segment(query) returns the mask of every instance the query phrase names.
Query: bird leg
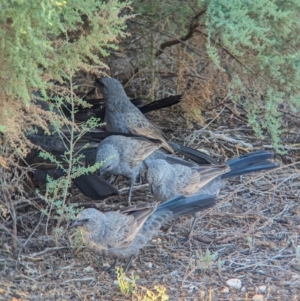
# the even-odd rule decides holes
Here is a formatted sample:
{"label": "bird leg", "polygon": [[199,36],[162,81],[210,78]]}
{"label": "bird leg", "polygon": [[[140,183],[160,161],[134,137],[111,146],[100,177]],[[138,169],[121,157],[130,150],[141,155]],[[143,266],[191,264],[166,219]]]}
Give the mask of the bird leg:
{"label": "bird leg", "polygon": [[134,182],[130,182],[130,185],[128,199],[128,205],[131,206],[131,199],[132,191],[134,184]]}
{"label": "bird leg", "polygon": [[193,230],[195,226],[197,220],[197,216],[196,215],[193,219],[189,232],[188,237],[185,243],[183,244],[188,244],[190,252],[192,252],[191,241],[192,236],[193,232]]}
{"label": "bird leg", "polygon": [[125,273],[127,273],[129,268],[131,265],[132,260],[134,256],[132,255],[129,260],[127,264],[125,269]]}
{"label": "bird leg", "polygon": [[142,177],[141,172],[138,177],[139,180],[137,184],[142,184]]}
{"label": "bird leg", "polygon": [[168,234],[170,234],[175,223],[175,220],[173,220],[170,226],[169,225],[169,229],[165,232]]}
{"label": "bird leg", "polygon": [[115,258],[114,261],[110,267],[110,269],[115,269],[117,264],[118,258]]}
{"label": "bird leg", "polygon": [[108,178],[108,182],[112,185],[115,183],[118,178],[118,174],[116,177],[115,175],[111,175],[109,179]]}
{"label": "bird leg", "polygon": [[191,239],[192,237],[193,231],[197,221],[198,217],[196,214],[195,217],[193,219],[189,232],[188,238],[186,242],[190,244]]}

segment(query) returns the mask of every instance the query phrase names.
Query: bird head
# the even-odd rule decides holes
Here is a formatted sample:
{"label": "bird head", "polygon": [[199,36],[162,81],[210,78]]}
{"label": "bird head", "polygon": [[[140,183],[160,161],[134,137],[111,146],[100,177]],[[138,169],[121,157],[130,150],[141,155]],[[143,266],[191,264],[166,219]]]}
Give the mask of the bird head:
{"label": "bird head", "polygon": [[148,163],[147,164],[148,169],[147,174],[147,179],[151,186],[159,186],[163,181],[165,177],[165,174],[168,172],[169,168],[169,164],[164,160],[160,159],[156,159],[156,160],[151,161]]}
{"label": "bird head", "polygon": [[104,98],[108,101],[108,105],[110,103],[120,103],[123,97],[127,98],[127,96],[121,83],[117,80],[113,78],[108,77],[104,77],[96,80],[99,85],[103,91]]}
{"label": "bird head", "polygon": [[119,164],[120,160],[120,157],[118,152],[112,145],[108,144],[103,144],[99,144],[97,152],[96,161],[97,162],[103,163],[102,164],[99,169],[99,173],[101,177],[103,175],[107,172],[113,171]]}
{"label": "bird head", "polygon": [[85,209],[78,214],[76,219],[73,222],[70,227],[78,227],[88,232],[94,231],[96,227],[97,229],[97,224],[101,223],[104,214],[97,210],[92,208],[87,208],[89,209]]}

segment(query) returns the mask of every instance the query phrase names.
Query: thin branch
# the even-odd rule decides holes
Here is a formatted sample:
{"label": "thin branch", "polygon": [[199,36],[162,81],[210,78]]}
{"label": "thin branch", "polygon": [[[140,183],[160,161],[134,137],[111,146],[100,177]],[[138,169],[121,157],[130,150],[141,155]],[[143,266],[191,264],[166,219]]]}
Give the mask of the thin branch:
{"label": "thin branch", "polygon": [[63,249],[69,249],[73,247],[69,247],[69,246],[67,247],[59,247],[47,248],[42,251],[37,253],[33,253],[31,256],[27,256],[27,257],[31,258],[39,256],[49,252],[55,251]]}
{"label": "thin branch", "polygon": [[38,228],[41,223],[43,219],[43,215],[42,215],[40,220],[33,231],[32,231],[30,235],[20,249],[19,253],[18,254],[18,263],[21,262],[19,261],[20,257],[20,256],[23,250],[27,244]]}
{"label": "thin branch", "polygon": [[189,39],[193,37],[193,35],[196,31],[196,29],[198,26],[199,25],[198,20],[199,17],[206,12],[206,8],[195,15],[192,21],[189,26],[189,29],[186,35],[180,38],[167,41],[162,43],[159,48],[155,54],[155,57],[157,57],[161,55],[163,53],[164,49],[172,46],[178,44],[183,43],[181,42],[186,41]]}
{"label": "thin branch", "polygon": [[67,280],[66,279],[63,283],[78,282],[94,281],[97,279],[93,277],[87,277],[85,278],[81,278],[77,279],[75,278]]}

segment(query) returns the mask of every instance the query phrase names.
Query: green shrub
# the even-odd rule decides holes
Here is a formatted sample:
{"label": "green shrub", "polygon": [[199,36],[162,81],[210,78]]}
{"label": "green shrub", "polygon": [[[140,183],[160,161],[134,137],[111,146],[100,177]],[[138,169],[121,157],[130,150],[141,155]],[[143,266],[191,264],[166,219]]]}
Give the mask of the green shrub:
{"label": "green shrub", "polygon": [[206,22],[208,37],[207,47],[212,59],[220,66],[222,47],[240,62],[227,69],[235,79],[231,83],[228,94],[239,103],[244,96],[244,107],[247,111],[249,123],[261,138],[263,129],[267,129],[277,150],[280,148],[280,136],[282,125],[281,115],[277,108],[286,101],[290,105],[292,110],[300,109],[300,29],[299,16],[300,2],[296,0],[287,1],[265,0],[260,1],[240,0],[227,1],[223,0],[200,1],[207,5]]}
{"label": "green shrub", "polygon": [[[14,178],[14,181],[2,189],[3,196],[0,206],[9,207],[9,212],[15,212],[14,202],[9,202],[11,194],[14,200],[21,196],[28,197],[26,186],[24,182],[30,168],[19,166],[19,162],[23,160],[33,146],[25,135],[36,126],[45,130],[47,134],[54,133],[65,138],[60,126],[67,125],[71,136],[69,143],[70,147],[60,159],[44,152],[43,156],[64,170],[65,176],[57,180],[49,178],[45,195],[40,195],[45,201],[48,207],[41,211],[45,214],[53,213],[57,221],[57,233],[62,221],[72,219],[77,211],[71,206],[67,206],[68,190],[72,179],[84,173],[95,171],[97,166],[86,169],[80,163],[83,157],[75,155],[73,146],[77,139],[87,131],[99,124],[99,120],[89,120],[84,124],[76,125],[73,118],[69,120],[50,111],[44,111],[31,100],[33,91],[40,91],[42,100],[49,101],[52,94],[58,96],[50,100],[57,103],[66,102],[71,104],[71,115],[74,116],[75,106],[79,104],[85,106],[82,101],[75,96],[73,84],[74,78],[80,71],[100,76],[107,67],[102,61],[104,57],[108,55],[110,50],[118,47],[119,39],[125,36],[125,22],[130,16],[131,10],[128,1],[109,0],[105,1],[93,0],[77,0],[67,1],[43,0],[39,1],[29,0],[9,0],[0,2],[0,83],[1,87],[0,96],[0,127],[2,143],[0,150],[0,157],[9,168],[5,169],[6,179]],[[16,214],[12,214],[14,225],[13,233],[17,233],[16,222]]]}
{"label": "green shrub", "polygon": [[[268,132],[276,149],[280,151],[280,136],[282,129],[282,117],[279,108],[285,102],[293,112],[299,111],[300,105],[300,24],[299,20],[300,4],[298,0],[285,1],[275,0],[231,0],[207,0],[189,1],[182,6],[182,1],[165,1],[161,2],[153,0],[146,2],[134,1],[134,6],[139,13],[138,18],[142,20],[141,30],[144,35],[145,43],[149,48],[153,47],[157,50],[164,42],[179,39],[177,51],[178,57],[165,50],[171,58],[168,63],[172,62],[172,72],[178,76],[177,83],[181,81],[181,86],[185,87],[194,84],[199,77],[198,91],[199,105],[207,100],[201,91],[209,85],[215,97],[224,97],[221,91],[225,90],[230,99],[242,105],[247,112],[248,122],[259,137],[263,138],[263,133]],[[155,64],[151,61],[152,66],[158,71],[163,71],[169,65]],[[188,40],[181,41],[191,29],[195,28]],[[215,69],[213,65],[220,69],[223,76],[210,71]],[[146,61],[144,51],[141,55],[144,65]],[[148,51],[148,56],[153,56],[154,51]],[[190,64],[190,71],[187,66],[182,70],[182,66]],[[168,47],[174,49],[176,43]],[[186,88],[180,92],[188,93]],[[196,71],[202,68],[203,73]],[[211,82],[215,82],[215,86],[211,86]],[[191,94],[198,93],[194,89]],[[197,24],[196,28],[190,26]],[[202,44],[206,40],[206,46]],[[181,53],[185,50],[185,56]],[[180,78],[181,73],[185,75]],[[223,85],[218,87],[219,83]]]}
{"label": "green shrub", "polygon": [[64,1],[44,0],[40,1],[28,0],[12,0],[10,1],[1,1],[0,6],[0,60],[1,64],[0,81],[5,93],[23,100],[28,104],[30,100],[30,93],[33,88],[40,89],[44,95],[49,80],[62,81],[68,74],[81,70],[96,72],[105,67],[98,56],[107,56],[109,48],[116,49],[118,38],[124,37],[125,22],[129,15],[121,15],[121,11],[129,5],[128,1],[111,0],[107,1],[81,0]]}

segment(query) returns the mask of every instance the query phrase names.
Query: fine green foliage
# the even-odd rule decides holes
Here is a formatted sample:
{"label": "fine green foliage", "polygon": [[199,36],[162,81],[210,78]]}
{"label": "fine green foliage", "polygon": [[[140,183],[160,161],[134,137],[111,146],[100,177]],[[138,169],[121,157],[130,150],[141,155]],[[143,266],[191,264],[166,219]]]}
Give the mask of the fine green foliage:
{"label": "fine green foliage", "polygon": [[[152,26],[159,26],[159,30],[160,29],[170,34],[182,35],[186,33],[186,28],[194,16],[195,12],[199,5],[197,0],[188,1],[182,6],[182,1],[178,0],[173,0],[161,1],[157,0],[143,1],[133,0],[132,3],[134,7],[134,11],[137,16],[143,18],[147,19]],[[159,22],[163,20],[163,24]]]}
{"label": "fine green foliage", "polygon": [[121,11],[129,5],[129,1],[108,0],[110,1],[88,0],[56,1],[52,0],[33,1],[14,0],[0,2],[0,60],[1,64],[0,81],[5,94],[15,96],[29,104],[31,89],[36,88],[40,89],[43,95],[46,95],[47,81],[54,80],[62,82],[69,74],[81,70],[96,72],[105,67],[99,57],[108,55],[107,48],[115,49],[118,37],[124,37],[125,21],[129,16],[125,14],[120,15]]}
{"label": "fine green foliage", "polygon": [[[71,92],[69,97],[67,96],[63,98],[56,97],[55,100],[56,105],[55,106],[58,112],[61,107],[62,100],[69,109],[71,116],[71,121],[64,125],[64,130],[62,130],[61,124],[54,120],[50,125],[52,135],[54,134],[58,136],[64,143],[66,150],[63,155],[59,158],[48,152],[42,151],[40,152],[40,156],[48,162],[54,163],[57,168],[64,172],[65,176],[55,180],[48,175],[47,178],[46,192],[43,196],[40,192],[39,195],[48,205],[49,203],[48,211],[53,210],[55,211],[54,218],[57,219],[56,232],[60,232],[60,225],[63,220],[69,221],[74,219],[76,214],[82,209],[75,209],[74,206],[65,204],[69,196],[68,192],[73,179],[78,177],[84,174],[97,172],[101,164],[96,163],[92,166],[84,167],[81,162],[84,161],[84,155],[80,153],[80,152],[88,147],[88,143],[78,150],[75,147],[76,143],[88,132],[92,129],[101,126],[99,119],[93,117],[86,121],[80,124],[76,124],[74,119],[75,107],[79,105],[87,105],[84,101],[75,97],[72,89],[73,87],[71,83]],[[43,210],[43,214],[47,214],[47,210]],[[59,112],[63,115],[62,111]]]}
{"label": "fine green foliage", "polygon": [[221,56],[224,49],[230,53],[238,63],[234,63],[226,70],[233,78],[229,90],[229,96],[239,102],[244,99],[243,105],[246,110],[249,123],[254,129],[258,136],[262,138],[263,128],[268,130],[278,151],[280,147],[281,115],[278,109],[283,102],[287,101],[292,110],[300,109],[300,42],[299,38],[300,30],[299,16],[300,2],[296,0],[287,1],[265,0],[260,1],[240,0],[227,1],[222,0],[199,1],[207,6],[206,19],[206,25],[208,34],[207,45],[208,52],[211,58],[218,67],[223,68]]}
{"label": "fine green foliage", "polygon": [[[155,0],[145,1],[133,0],[132,3],[136,17],[133,21],[135,24],[135,29],[133,33],[139,36],[138,40],[142,39],[142,43],[143,51],[139,52],[134,63],[137,67],[138,70],[144,69],[150,74],[149,78],[152,87],[148,91],[147,98],[156,99],[154,98],[165,97],[158,94],[157,83],[157,75],[160,71],[164,72],[166,71],[165,66],[159,62],[157,52],[164,41],[180,38],[188,34],[190,24],[195,20],[195,11],[200,10],[197,0],[186,1],[183,5],[181,0],[171,0],[161,1]],[[179,86],[177,93],[181,94]],[[175,54],[174,59],[178,59]]]}
{"label": "fine green foliage", "polygon": [[[248,122],[252,127],[259,138],[267,134],[273,139],[273,144],[277,151],[281,151],[280,136],[282,132],[282,114],[280,110],[283,105],[293,112],[299,112],[300,106],[300,24],[299,20],[300,4],[298,0],[285,1],[277,0],[264,0],[260,1],[242,0],[205,0],[189,1],[182,6],[182,1],[162,1],[152,0],[147,2],[133,1],[133,5],[137,13],[141,34],[144,39],[143,44],[145,50],[138,56],[139,70],[150,66],[152,72],[151,81],[155,83],[155,77],[169,69],[170,63],[173,68],[173,73],[177,75],[177,84],[185,87],[195,83],[195,78],[203,79],[200,83],[200,89],[192,90],[191,94],[198,93],[199,101],[198,105],[201,110],[201,102],[207,102],[207,93],[203,93],[204,89],[209,89],[214,96],[229,99],[243,106],[246,111]],[[178,62],[172,64],[172,60],[157,57],[157,51],[162,44],[165,55],[174,59],[174,51],[178,52]],[[194,107],[190,105],[185,115],[198,115],[193,113]],[[186,88],[178,93],[189,93]],[[163,43],[171,42],[168,47]],[[219,69],[218,73],[211,71]]]}

